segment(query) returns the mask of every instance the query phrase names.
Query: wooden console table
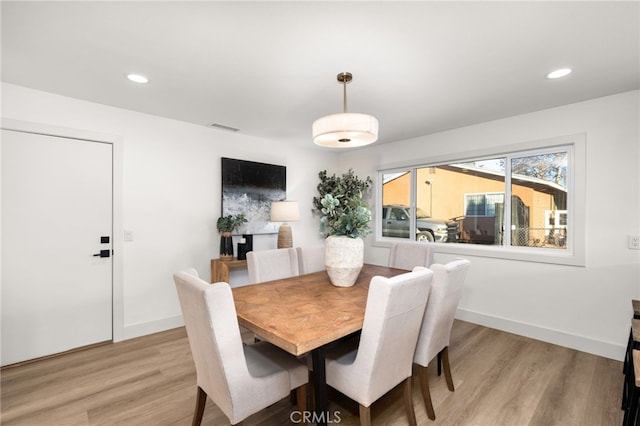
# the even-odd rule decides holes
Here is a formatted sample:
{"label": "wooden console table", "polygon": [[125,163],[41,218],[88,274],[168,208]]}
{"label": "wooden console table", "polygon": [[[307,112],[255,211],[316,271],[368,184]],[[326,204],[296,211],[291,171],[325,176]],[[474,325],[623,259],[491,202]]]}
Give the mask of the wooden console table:
{"label": "wooden console table", "polygon": [[224,282],[229,283],[229,271],[232,269],[247,268],[247,260],[238,260],[235,258],[230,260],[211,259],[211,283],[220,282]]}

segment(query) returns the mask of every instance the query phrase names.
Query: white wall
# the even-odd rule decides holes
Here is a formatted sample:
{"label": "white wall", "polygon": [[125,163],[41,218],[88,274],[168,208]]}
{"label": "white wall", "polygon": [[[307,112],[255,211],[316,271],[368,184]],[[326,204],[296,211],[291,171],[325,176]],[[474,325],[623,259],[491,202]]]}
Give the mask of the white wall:
{"label": "white wall", "polygon": [[[134,242],[124,243],[123,292],[123,337],[127,338],[180,325],[180,312],[171,277],[172,272],[193,265],[208,280],[210,259],[218,257],[219,237],[214,225],[221,208],[220,156],[284,165],[287,169],[288,198],[301,201],[301,221],[292,224],[295,245],[318,243],[318,221],[310,213],[319,170],[344,171],[351,166],[360,176],[374,176],[378,166],[411,160],[578,133],[587,133],[587,267],[573,267],[477,257],[470,257],[473,263],[459,311],[460,318],[621,360],[631,317],[630,298],[640,298],[640,252],[626,249],[627,234],[640,234],[640,196],[638,108],[639,95],[636,91],[403,141],[393,145],[377,145],[351,152],[325,153],[270,141],[59,96],[2,83],[2,117],[121,136],[123,185],[122,198],[123,228],[134,231]],[[375,246],[369,237],[365,249],[366,262],[381,264],[387,263],[388,248]],[[256,237],[257,249],[275,247],[275,235]],[[231,278],[241,284],[247,278],[240,273]],[[436,261],[445,262],[450,256],[436,253]]]}
{"label": "white wall", "polygon": [[[627,235],[640,233],[640,192],[639,91],[634,91],[621,94],[453,130],[395,143],[392,150],[384,144],[341,155],[342,168],[353,167],[357,174],[375,176],[377,167],[438,156],[586,132],[587,147],[586,240],[586,267],[575,267],[468,256],[473,261],[458,314],[459,318],[616,359],[621,359],[629,332],[632,298],[640,298],[640,251],[627,249]],[[365,245],[366,261],[381,264],[387,261],[388,249],[374,244],[370,237]],[[446,262],[450,255],[436,254],[435,262]]]}
{"label": "white wall", "polygon": [[[123,243],[122,311],[116,306],[114,310],[123,312],[123,330],[114,330],[114,335],[128,338],[181,325],[182,321],[172,278],[174,272],[193,265],[205,279],[210,279],[210,259],[219,257],[219,236],[215,225],[221,211],[221,156],[287,166],[287,199],[300,200],[301,220],[292,224],[295,245],[314,244],[320,242],[318,219],[311,216],[312,200],[318,180],[316,173],[335,164],[335,153],[292,147],[281,143],[106,106],[2,83],[2,117],[62,127],[116,135],[121,138],[123,185],[121,205],[124,229],[134,231],[134,241]],[[254,247],[258,249],[276,248],[276,234],[255,236]],[[246,273],[233,273],[230,282],[246,283]],[[124,236],[114,234],[114,240]]]}

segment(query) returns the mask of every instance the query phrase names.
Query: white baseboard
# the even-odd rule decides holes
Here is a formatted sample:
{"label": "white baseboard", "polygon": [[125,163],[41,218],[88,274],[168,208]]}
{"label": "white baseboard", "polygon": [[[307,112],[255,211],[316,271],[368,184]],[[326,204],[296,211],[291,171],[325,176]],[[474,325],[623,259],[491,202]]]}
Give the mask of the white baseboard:
{"label": "white baseboard", "polygon": [[126,325],[124,328],[124,335],[123,340],[129,339],[155,333],[183,326],[184,324],[183,318],[180,314],[176,316],[170,317],[148,322]]}
{"label": "white baseboard", "polygon": [[546,328],[537,325],[520,322],[509,319],[463,309],[458,309],[456,316],[457,319],[519,335],[600,356],[620,361],[624,360],[625,346],[610,342],[598,340],[583,336],[568,333],[563,331]]}
{"label": "white baseboard", "polygon": [[[505,318],[459,308],[456,315],[457,319],[542,341],[620,361],[624,359],[625,346],[610,342],[593,339],[588,337],[571,334],[563,331],[546,328]],[[155,333],[183,326],[183,319],[181,315],[158,320],[125,326],[124,333],[124,340]]]}

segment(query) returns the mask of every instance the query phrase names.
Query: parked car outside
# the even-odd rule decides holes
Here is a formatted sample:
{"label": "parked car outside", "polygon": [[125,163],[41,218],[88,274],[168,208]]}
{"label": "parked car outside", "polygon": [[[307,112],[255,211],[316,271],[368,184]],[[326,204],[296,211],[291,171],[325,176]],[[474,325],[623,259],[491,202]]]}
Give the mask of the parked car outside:
{"label": "parked car outside", "polygon": [[[417,208],[416,237],[416,241],[423,242],[455,242],[457,231],[457,222],[430,218],[422,209]],[[400,205],[384,205],[382,215],[382,235],[388,237],[405,238],[409,238],[409,234],[411,217],[411,211],[408,206]]]}

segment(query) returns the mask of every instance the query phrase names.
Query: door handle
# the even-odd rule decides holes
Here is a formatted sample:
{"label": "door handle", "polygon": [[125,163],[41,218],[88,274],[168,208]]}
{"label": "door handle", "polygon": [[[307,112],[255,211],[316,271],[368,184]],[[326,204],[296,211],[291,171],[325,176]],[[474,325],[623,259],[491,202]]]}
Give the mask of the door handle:
{"label": "door handle", "polygon": [[106,250],[100,250],[100,253],[93,254],[93,257],[102,257],[100,258],[110,257],[110,250],[108,249],[104,249]]}

